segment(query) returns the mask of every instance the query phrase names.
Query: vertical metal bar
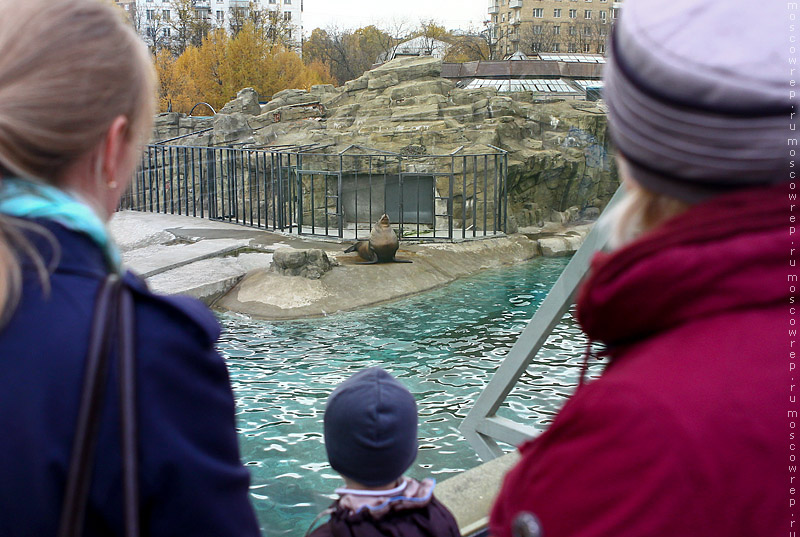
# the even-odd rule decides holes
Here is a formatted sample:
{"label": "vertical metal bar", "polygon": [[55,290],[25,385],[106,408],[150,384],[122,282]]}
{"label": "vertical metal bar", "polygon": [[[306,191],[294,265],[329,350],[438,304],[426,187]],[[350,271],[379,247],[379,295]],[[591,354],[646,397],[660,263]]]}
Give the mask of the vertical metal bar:
{"label": "vertical metal bar", "polygon": [[478,169],[478,155],[474,156],[473,185],[472,192],[473,192],[472,201],[472,207],[473,205],[472,214],[472,233],[473,239],[476,235],[477,221],[477,204],[478,200],[477,195]]}
{"label": "vertical metal bar", "polygon": [[[273,226],[272,228],[275,232],[278,223],[277,218],[278,207],[277,202],[277,197],[278,191],[276,190],[277,180],[275,173],[275,158],[276,156],[274,152],[269,152],[269,161],[270,169],[269,178],[271,189],[271,193],[273,208]],[[266,220],[268,224],[268,206],[267,208]],[[266,194],[265,196],[265,202],[266,200]]]}
{"label": "vertical metal bar", "polygon": [[[247,223],[246,219],[248,211],[245,208],[246,204],[246,194],[245,189],[249,190],[249,167],[245,171],[245,152],[247,151],[243,149],[239,151],[239,159],[241,166],[241,187],[242,191],[241,198],[241,211],[242,219],[241,224],[246,225]],[[252,223],[252,212],[251,215],[251,225]]]}
{"label": "vertical metal bar", "polygon": [[[157,212],[166,212],[166,190],[164,152],[164,146],[158,146],[158,150],[156,152],[156,160],[157,164],[156,171],[156,178],[158,186],[156,190],[156,200]],[[161,157],[160,164],[158,164],[159,156]],[[163,207],[162,204],[162,199],[163,201]]]}
{"label": "vertical metal bar", "polygon": [[[204,205],[205,201],[204,196],[205,193],[204,182],[203,166],[204,162],[203,158],[204,152],[200,150],[198,150],[201,156],[198,162],[199,187],[200,209],[200,214],[201,218],[205,218],[205,209]],[[195,160],[195,150],[193,147],[192,153],[193,163]]]}
{"label": "vertical metal bar", "polygon": [[174,206],[174,169],[173,152],[173,148],[171,145],[168,149],[169,161],[169,179],[170,201],[170,213],[173,214],[175,213]]}
{"label": "vertical metal bar", "polygon": [[453,196],[455,172],[455,157],[451,157],[451,172],[448,178],[448,197],[447,202],[448,224],[448,239],[453,240]]}
{"label": "vertical metal bar", "polygon": [[252,167],[251,157],[252,151],[248,150],[247,153],[247,166],[248,184],[249,204],[250,226],[253,227],[253,195],[252,172]]}
{"label": "vertical metal bar", "polygon": [[[368,220],[367,225],[369,226],[371,224],[372,216],[372,201],[373,179],[373,155],[370,155],[368,159]],[[358,233],[358,213],[356,219],[356,240],[359,240]]]}
{"label": "vertical metal bar", "polygon": [[324,179],[325,191],[324,212],[325,220],[325,235],[327,236],[329,233],[329,216],[328,212],[329,180],[329,175],[323,175]]}
{"label": "vertical metal bar", "polygon": [[503,186],[503,202],[504,206],[503,215],[503,232],[507,234],[508,227],[507,227],[508,205],[508,183],[507,172],[508,168],[507,163],[507,153],[503,153],[503,166],[502,170]]}
{"label": "vertical metal bar", "polygon": [[[355,239],[358,240],[358,205],[359,191],[358,187],[359,177],[361,169],[360,166],[354,166],[353,172],[354,182],[354,210],[355,216],[354,221]],[[370,172],[371,174],[371,156],[368,157],[369,161]]]}
{"label": "vertical metal bar", "polygon": [[338,223],[337,230],[338,228],[338,236],[341,240],[343,237],[343,216],[341,208],[341,201],[343,189],[342,186],[343,159],[344,157],[340,154],[340,159],[339,168],[337,176],[336,212]]}
{"label": "vertical metal bar", "polygon": [[498,204],[499,202],[498,191],[498,156],[496,153],[494,156],[494,176],[493,199],[493,234],[496,235],[498,231],[499,219],[499,208]]}
{"label": "vertical metal bar", "polygon": [[488,155],[484,154],[484,173],[483,196],[483,230],[483,236],[486,237],[487,231],[487,205],[488,173]]}
{"label": "vertical metal bar", "polygon": [[314,178],[315,174],[311,172],[310,177],[310,186],[311,194],[310,192],[311,206],[311,231],[312,235],[316,234],[315,225],[315,212],[317,209],[315,203],[315,191]]}
{"label": "vertical metal bar", "polygon": [[[417,175],[416,178],[416,218],[416,233],[418,239],[420,236],[420,182],[421,176]],[[434,217],[434,237],[435,235],[435,215]],[[435,174],[433,177],[435,182]],[[435,213],[435,208],[433,212]]]}
{"label": "vertical metal bar", "polygon": [[258,225],[257,227],[262,228],[261,217],[261,204],[260,185],[259,162],[259,156],[260,152],[255,152],[255,180],[256,194],[257,206],[256,210]]}
{"label": "vertical metal bar", "polygon": [[338,188],[336,202],[336,206],[338,222],[338,236],[341,240],[343,238],[343,234],[344,218],[342,207],[343,182],[342,175],[342,169],[341,166],[339,172],[337,175],[337,182]]}
{"label": "vertical metal bar", "polygon": [[462,199],[462,239],[464,239],[466,235],[466,231],[467,205],[466,201],[467,197],[467,181],[468,167],[467,163],[468,161],[466,155],[463,158],[463,176]]}
{"label": "vertical metal bar", "polygon": [[225,176],[224,161],[224,150],[219,150],[219,181],[220,201],[221,213],[218,217],[222,220],[224,220],[226,216],[225,198],[227,181]]}
{"label": "vertical metal bar", "polygon": [[398,158],[398,177],[399,199],[399,225],[400,237],[402,238],[404,231],[404,195],[402,158],[400,155]]}

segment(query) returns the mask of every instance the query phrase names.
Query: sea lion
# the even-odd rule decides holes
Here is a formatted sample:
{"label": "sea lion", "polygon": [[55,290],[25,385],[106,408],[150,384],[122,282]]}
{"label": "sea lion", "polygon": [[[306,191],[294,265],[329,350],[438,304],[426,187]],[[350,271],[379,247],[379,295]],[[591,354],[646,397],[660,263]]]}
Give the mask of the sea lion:
{"label": "sea lion", "polygon": [[371,264],[383,262],[412,263],[409,260],[397,259],[395,255],[399,247],[399,240],[396,233],[390,226],[388,215],[384,214],[373,227],[368,241],[359,241],[345,250],[345,253],[356,251],[360,257],[367,262],[363,264]]}

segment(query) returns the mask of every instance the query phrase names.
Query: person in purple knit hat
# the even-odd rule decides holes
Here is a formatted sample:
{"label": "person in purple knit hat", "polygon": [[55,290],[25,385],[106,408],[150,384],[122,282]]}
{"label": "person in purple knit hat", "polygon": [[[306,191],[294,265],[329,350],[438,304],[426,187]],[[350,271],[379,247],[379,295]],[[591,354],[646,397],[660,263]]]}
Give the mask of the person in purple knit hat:
{"label": "person in purple knit hat", "polygon": [[794,334],[796,267],[793,240],[796,126],[793,85],[797,70],[789,63],[798,8],[795,3],[734,0],[626,0],[610,42],[604,93],[626,198],[611,216],[613,252],[597,254],[579,295],[577,318],[594,345],[602,344],[609,363],[599,379],[581,384],[544,434],[520,446],[521,461],[507,474],[491,515],[490,527],[493,537],[713,537],[794,535],[797,493],[795,455]]}

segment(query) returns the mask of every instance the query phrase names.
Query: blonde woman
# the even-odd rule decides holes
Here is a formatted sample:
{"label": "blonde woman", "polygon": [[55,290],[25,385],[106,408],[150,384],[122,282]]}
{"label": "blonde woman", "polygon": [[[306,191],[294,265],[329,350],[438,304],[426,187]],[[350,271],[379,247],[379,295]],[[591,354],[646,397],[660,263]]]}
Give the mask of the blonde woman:
{"label": "blonde woman", "polygon": [[[154,75],[147,50],[113,5],[97,0],[0,0],[0,253],[0,455],[0,536],[49,536],[57,533],[78,409],[94,303],[101,282],[109,272],[120,271],[119,256],[104,226],[130,181],[144,140],[149,136],[153,111]],[[197,301],[152,295],[137,278],[125,273],[123,280],[133,295],[135,309],[138,393],[140,524],[144,535],[258,535],[259,531],[248,496],[249,475],[240,462],[234,419],[234,403],[224,362],[213,347],[220,330],[213,316]],[[117,385],[108,383],[85,518],[85,535],[122,535],[123,525]]]}
{"label": "blonde woman", "polygon": [[620,168],[629,196],[617,215],[615,252],[596,256],[578,302],[578,320],[609,362],[601,378],[580,386],[542,436],[521,446],[521,461],[507,475],[490,520],[494,537],[517,535],[556,537],[712,537],[793,535],[796,467],[792,412],[796,412],[792,324],[795,269],[792,236],[795,126],[790,65],[792,20],[800,13],[785,2],[738,0],[625,0],[611,43],[604,96],[608,105],[611,134],[621,156]]}

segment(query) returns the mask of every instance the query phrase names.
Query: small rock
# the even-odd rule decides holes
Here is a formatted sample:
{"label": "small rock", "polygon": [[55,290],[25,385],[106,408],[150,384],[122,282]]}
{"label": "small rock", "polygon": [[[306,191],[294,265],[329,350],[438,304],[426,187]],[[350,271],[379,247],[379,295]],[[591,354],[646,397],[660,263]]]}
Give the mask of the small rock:
{"label": "small rock", "polygon": [[317,249],[308,249],[308,250],[288,248],[279,248],[274,253],[271,268],[272,271],[282,275],[291,276],[300,276],[312,279],[318,279],[326,272],[338,264],[335,260],[331,260],[323,250]]}

